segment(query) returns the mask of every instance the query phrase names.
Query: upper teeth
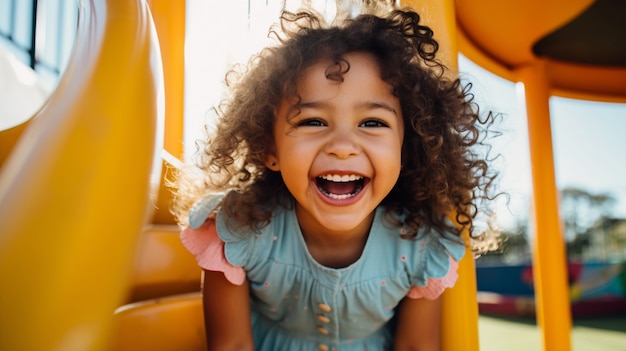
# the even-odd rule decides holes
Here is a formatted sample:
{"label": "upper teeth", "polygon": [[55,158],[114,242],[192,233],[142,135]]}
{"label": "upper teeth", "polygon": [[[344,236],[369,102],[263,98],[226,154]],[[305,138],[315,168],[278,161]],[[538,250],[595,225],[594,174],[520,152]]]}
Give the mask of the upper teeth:
{"label": "upper teeth", "polygon": [[328,181],[339,182],[346,182],[359,180],[363,178],[362,176],[353,174],[351,175],[342,175],[344,176],[333,174],[329,174],[327,175],[323,175],[319,177],[321,178]]}

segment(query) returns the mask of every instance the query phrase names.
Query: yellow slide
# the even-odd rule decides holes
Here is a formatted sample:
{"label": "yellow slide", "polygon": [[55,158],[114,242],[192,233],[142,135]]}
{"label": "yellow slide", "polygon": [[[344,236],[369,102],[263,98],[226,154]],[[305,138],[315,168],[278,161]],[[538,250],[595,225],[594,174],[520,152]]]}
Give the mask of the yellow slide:
{"label": "yellow slide", "polygon": [[139,234],[152,214],[151,196],[155,191],[153,177],[158,181],[158,168],[154,171],[156,150],[160,150],[163,87],[162,68],[155,31],[148,6],[142,1],[83,0],[80,4],[80,18],[75,47],[70,61],[57,89],[25,129],[2,167],[0,178],[0,279],[2,286],[0,300],[0,350],[106,350],[112,325],[112,313],[125,299]]}

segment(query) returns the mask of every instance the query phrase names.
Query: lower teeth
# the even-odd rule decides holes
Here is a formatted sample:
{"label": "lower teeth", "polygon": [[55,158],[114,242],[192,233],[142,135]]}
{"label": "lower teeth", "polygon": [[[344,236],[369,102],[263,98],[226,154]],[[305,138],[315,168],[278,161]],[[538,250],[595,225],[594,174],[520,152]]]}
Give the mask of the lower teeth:
{"label": "lower teeth", "polygon": [[347,199],[348,198],[354,196],[354,194],[328,194],[327,193],[328,197],[339,200]]}

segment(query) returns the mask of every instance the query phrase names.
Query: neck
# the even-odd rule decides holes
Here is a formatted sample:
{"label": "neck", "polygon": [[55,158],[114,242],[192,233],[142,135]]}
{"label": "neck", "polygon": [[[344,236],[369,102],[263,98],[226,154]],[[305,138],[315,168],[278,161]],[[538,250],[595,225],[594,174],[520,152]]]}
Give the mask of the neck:
{"label": "neck", "polygon": [[318,263],[331,268],[343,268],[357,261],[361,256],[366,245],[372,223],[373,224],[374,212],[368,219],[352,230],[339,232],[330,231],[322,226],[312,226],[300,222],[300,228],[308,250],[311,255]]}

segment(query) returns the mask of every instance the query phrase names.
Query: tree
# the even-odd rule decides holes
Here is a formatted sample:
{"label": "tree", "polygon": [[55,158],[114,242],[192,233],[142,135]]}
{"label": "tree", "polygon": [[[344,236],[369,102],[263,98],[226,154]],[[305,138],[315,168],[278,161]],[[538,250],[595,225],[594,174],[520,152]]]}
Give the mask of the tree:
{"label": "tree", "polygon": [[608,252],[613,252],[615,245],[609,236],[614,236],[613,231],[607,229],[614,227],[617,222],[624,221],[610,217],[616,201],[612,195],[605,193],[595,194],[577,187],[566,187],[561,190],[561,215],[563,220],[569,260],[606,260],[610,256]]}
{"label": "tree", "polygon": [[577,236],[586,232],[591,227],[601,218],[609,216],[616,201],[612,195],[606,193],[594,194],[582,189],[574,187],[566,187],[561,190],[561,203],[560,208],[565,228],[565,237],[568,242],[575,240]]}

